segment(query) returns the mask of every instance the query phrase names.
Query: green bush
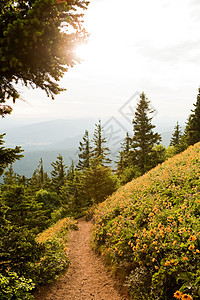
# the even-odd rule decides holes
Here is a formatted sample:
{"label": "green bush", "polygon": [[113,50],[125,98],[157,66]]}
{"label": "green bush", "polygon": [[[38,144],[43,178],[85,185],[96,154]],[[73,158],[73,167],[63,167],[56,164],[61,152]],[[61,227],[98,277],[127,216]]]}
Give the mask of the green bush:
{"label": "green bush", "polygon": [[11,300],[9,299],[15,300],[13,299],[19,300],[23,299],[24,300],[30,300],[35,298],[29,293],[34,289],[35,285],[31,279],[26,279],[22,276],[23,277],[19,277],[16,272],[7,272],[5,276],[2,274],[0,274],[0,299],[3,300]]}
{"label": "green bush", "polygon": [[45,252],[43,256],[41,257],[39,262],[34,265],[34,268],[32,272],[31,277],[37,285],[44,285],[53,281],[59,276],[61,275],[64,270],[65,272],[69,265],[69,260],[66,255],[65,246],[63,242],[63,241],[58,238],[53,238],[55,239],[47,240],[44,245],[45,247]]}

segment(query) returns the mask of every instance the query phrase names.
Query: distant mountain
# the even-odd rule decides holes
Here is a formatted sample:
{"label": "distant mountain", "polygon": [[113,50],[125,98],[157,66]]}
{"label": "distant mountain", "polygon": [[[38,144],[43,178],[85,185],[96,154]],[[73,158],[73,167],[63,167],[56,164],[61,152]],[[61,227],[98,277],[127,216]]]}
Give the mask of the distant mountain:
{"label": "distant mountain", "polygon": [[21,175],[25,175],[28,179],[29,178],[33,175],[34,170],[38,168],[39,163],[39,161],[42,157],[44,166],[44,169],[49,175],[52,169],[51,163],[56,161],[56,159],[59,154],[60,153],[63,157],[65,165],[70,166],[73,159],[74,163],[77,163],[78,158],[77,153],[77,149],[75,149],[71,148],[71,149],[59,151],[40,151],[24,152],[24,156],[21,160],[16,162],[13,166],[15,172]]}
{"label": "distant mountain", "polygon": [[[19,144],[24,150],[24,158],[14,164],[14,170],[18,173],[30,177],[32,176],[34,170],[37,168],[40,158],[43,158],[45,171],[46,170],[49,174],[52,168],[51,162],[55,161],[59,153],[63,155],[64,160],[67,165],[70,165],[72,160],[77,163],[78,146],[86,130],[88,130],[90,134],[90,138],[92,138],[95,125],[99,120],[92,119],[68,120],[56,120],[30,124],[27,124],[23,126],[18,126],[19,123],[11,122],[10,128],[5,129],[5,124],[9,124],[5,122],[1,133],[6,132],[5,141],[5,147],[14,147]],[[107,136],[108,146],[111,150],[111,159],[115,162],[117,153],[119,152],[121,147],[120,143],[124,139],[126,132],[121,130],[118,137],[118,143],[113,142],[111,137]],[[168,146],[173,132],[167,128],[161,133],[162,139],[162,143],[164,146]],[[104,124],[103,120],[101,124]]]}
{"label": "distant mountain", "polygon": [[44,122],[39,123],[31,124],[24,126],[8,128],[5,132],[6,132],[5,140],[8,147],[12,147],[16,145],[20,145],[27,150],[46,149],[52,145],[53,149],[57,143],[64,143],[68,149],[71,147],[71,143],[75,145],[77,140],[77,136],[82,137],[86,129],[93,133],[95,120],[91,119],[81,119],[79,120],[56,120]]}

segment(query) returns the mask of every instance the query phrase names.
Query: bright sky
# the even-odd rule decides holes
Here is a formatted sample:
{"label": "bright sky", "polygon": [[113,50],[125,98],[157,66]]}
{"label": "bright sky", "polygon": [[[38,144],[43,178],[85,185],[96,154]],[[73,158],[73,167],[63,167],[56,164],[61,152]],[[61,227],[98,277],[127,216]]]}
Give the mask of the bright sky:
{"label": "bright sky", "polygon": [[66,74],[60,84],[68,90],[57,97],[55,101],[51,101],[42,91],[25,90],[22,94],[27,103],[21,102],[15,105],[13,113],[11,117],[39,121],[64,118],[81,118],[85,117],[108,118],[114,116],[119,119],[122,117],[119,110],[136,92],[145,92],[157,112],[156,123],[171,123],[174,127],[177,120],[181,123],[185,122],[195,102],[200,84],[200,0],[142,0],[138,1],[132,0],[121,1],[117,0],[92,0],[85,16],[85,26],[90,35],[88,45],[77,51],[84,61],[77,65]]}

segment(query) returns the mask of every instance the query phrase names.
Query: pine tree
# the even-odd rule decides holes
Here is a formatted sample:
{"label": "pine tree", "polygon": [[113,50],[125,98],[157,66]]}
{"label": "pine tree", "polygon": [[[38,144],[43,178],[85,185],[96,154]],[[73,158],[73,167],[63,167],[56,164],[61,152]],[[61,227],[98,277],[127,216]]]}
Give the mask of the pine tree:
{"label": "pine tree", "polygon": [[10,165],[10,166],[6,172],[4,174],[3,179],[3,183],[7,185],[12,185],[17,183],[17,175],[14,171],[12,165]]}
{"label": "pine tree", "polygon": [[180,126],[178,122],[177,123],[174,129],[175,130],[171,138],[170,142],[170,146],[178,146],[180,144],[182,135],[180,128]]}
{"label": "pine tree", "polygon": [[84,206],[85,209],[85,204],[86,200],[84,199],[88,199],[88,195],[86,198],[83,189],[82,183],[82,179],[83,173],[77,170],[71,168],[71,172],[67,174],[68,178],[65,182],[65,183],[60,189],[60,197],[62,206],[65,212],[65,214],[72,214],[73,212],[73,216],[77,214],[78,212],[79,214]]}
{"label": "pine tree", "polygon": [[131,139],[129,135],[127,132],[124,142],[121,144],[122,146],[121,150],[119,154],[119,159],[117,162],[117,169],[116,173],[118,176],[121,184],[123,185],[129,182],[134,178],[140,177],[141,173],[137,165],[135,165],[135,153],[132,149],[132,137]]}
{"label": "pine tree", "polygon": [[107,156],[110,154],[110,151],[108,147],[105,147],[105,145],[107,141],[105,137],[103,135],[103,128],[101,124],[101,120],[99,120],[99,123],[95,125],[94,135],[93,140],[94,146],[92,154],[93,154],[93,158],[98,159],[98,162],[102,165],[111,163],[111,159]]}
{"label": "pine tree", "polygon": [[[26,86],[40,88],[46,92],[48,96],[52,97],[64,90],[58,86],[58,82],[64,73],[68,71],[68,66],[73,67],[77,59],[74,50],[78,41],[85,39],[86,35],[82,25],[82,15],[80,11],[87,8],[89,2],[82,0],[71,1],[29,0],[30,1],[22,0],[0,0],[0,41],[0,102],[4,104],[10,97],[14,102],[20,95],[16,83],[20,81]],[[12,108],[6,105],[2,110],[0,105],[0,114],[9,113]]]}
{"label": "pine tree", "polygon": [[194,104],[195,108],[196,109],[192,110],[192,114],[190,115],[187,123],[186,126],[184,134],[185,141],[188,146],[193,145],[198,142],[200,141],[200,89],[199,87],[196,104]]}
{"label": "pine tree", "polygon": [[75,174],[75,169],[74,162],[72,159],[71,165],[67,171],[66,180],[73,181]]}
{"label": "pine tree", "polygon": [[42,157],[39,162],[38,168],[34,171],[32,178],[30,180],[30,185],[33,191],[36,191],[42,189],[48,188],[50,184],[50,180],[48,176],[47,172],[44,171],[43,161]]}
{"label": "pine tree", "polygon": [[83,142],[80,142],[79,150],[80,152],[78,156],[79,156],[79,161],[77,167],[78,170],[84,170],[90,166],[90,161],[92,153],[91,152],[92,147],[90,146],[89,135],[87,129],[83,138]]}
{"label": "pine tree", "polygon": [[122,174],[123,170],[127,167],[128,167],[129,163],[129,156],[131,149],[132,139],[130,137],[128,131],[124,140],[121,144],[121,151],[119,153],[117,164],[117,173],[118,175]]}
{"label": "pine tree", "polygon": [[53,190],[59,193],[60,188],[64,185],[66,176],[66,174],[65,170],[67,167],[64,163],[63,158],[61,154],[59,154],[57,158],[56,162],[51,163],[53,170],[51,172],[52,180],[52,184]]}
{"label": "pine tree", "polygon": [[134,150],[134,159],[133,164],[138,166],[142,174],[149,170],[157,164],[155,160],[155,153],[154,146],[161,141],[161,137],[158,133],[154,133],[153,130],[156,126],[151,123],[153,117],[150,115],[155,111],[149,107],[150,101],[146,97],[146,96],[143,92],[140,96],[140,100],[137,106],[134,119],[133,120],[133,125],[134,133],[132,146]]}
{"label": "pine tree", "polygon": [[3,139],[3,138],[5,134],[0,134],[0,176],[1,176],[6,168],[11,164],[17,160],[19,160],[24,156],[20,153],[24,150],[21,150],[21,147],[16,146],[14,149],[10,148],[6,148],[2,146],[5,142]]}
{"label": "pine tree", "polygon": [[84,192],[86,196],[87,194],[88,204],[90,205],[94,203],[99,203],[103,201],[110,195],[115,191],[116,191],[119,186],[119,183],[116,175],[113,175],[111,170],[109,167],[99,164],[95,158],[94,160],[92,160],[90,168],[89,168],[84,172],[83,177],[83,185],[82,189]]}

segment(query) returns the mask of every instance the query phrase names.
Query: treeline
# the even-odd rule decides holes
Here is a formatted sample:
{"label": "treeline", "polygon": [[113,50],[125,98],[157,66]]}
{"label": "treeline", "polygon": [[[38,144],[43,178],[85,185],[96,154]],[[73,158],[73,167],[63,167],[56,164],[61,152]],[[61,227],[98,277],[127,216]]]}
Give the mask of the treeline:
{"label": "treeline", "polygon": [[161,137],[158,133],[154,133],[153,130],[155,127],[152,123],[152,115],[155,111],[150,108],[150,102],[146,97],[144,93],[141,94],[139,103],[136,109],[135,116],[133,120],[133,135],[131,138],[128,133],[127,133],[123,143],[122,142],[122,147],[118,157],[116,174],[120,180],[121,184],[125,184],[133,179],[142,175],[157,165],[163,162],[167,159],[185,150],[190,146],[200,141],[200,89],[199,89],[196,102],[194,105],[195,108],[189,116],[185,128],[184,132],[182,132],[178,121],[176,125],[168,147],[164,147],[161,142]]}
{"label": "treeline", "polygon": [[[12,185],[20,184],[39,200],[42,204],[49,222],[55,221],[67,215],[78,217],[84,214],[85,210],[94,204],[98,204],[115,191],[120,186],[145,173],[167,159],[183,151],[189,146],[194,144],[200,140],[200,88],[197,97],[197,102],[194,104],[195,108],[190,115],[187,122],[183,134],[178,121],[175,127],[169,146],[165,148],[162,144],[161,135],[155,131],[155,126],[152,122],[154,111],[149,101],[143,92],[140,96],[140,100],[137,105],[133,121],[133,132],[132,137],[127,133],[121,145],[121,149],[115,162],[115,168],[111,167],[110,150],[107,145],[107,139],[104,134],[104,129],[100,121],[96,124],[92,139],[90,140],[89,132],[86,130],[82,140],[79,145],[78,154],[79,159],[76,166],[72,160],[70,167],[65,165],[62,155],[59,154],[56,161],[51,163],[52,169],[50,176],[45,172],[42,157],[39,163],[38,167],[34,172],[32,177],[28,179],[26,177],[15,174],[11,165],[8,170],[4,173],[4,185]],[[17,149],[19,153],[19,146]]]}

